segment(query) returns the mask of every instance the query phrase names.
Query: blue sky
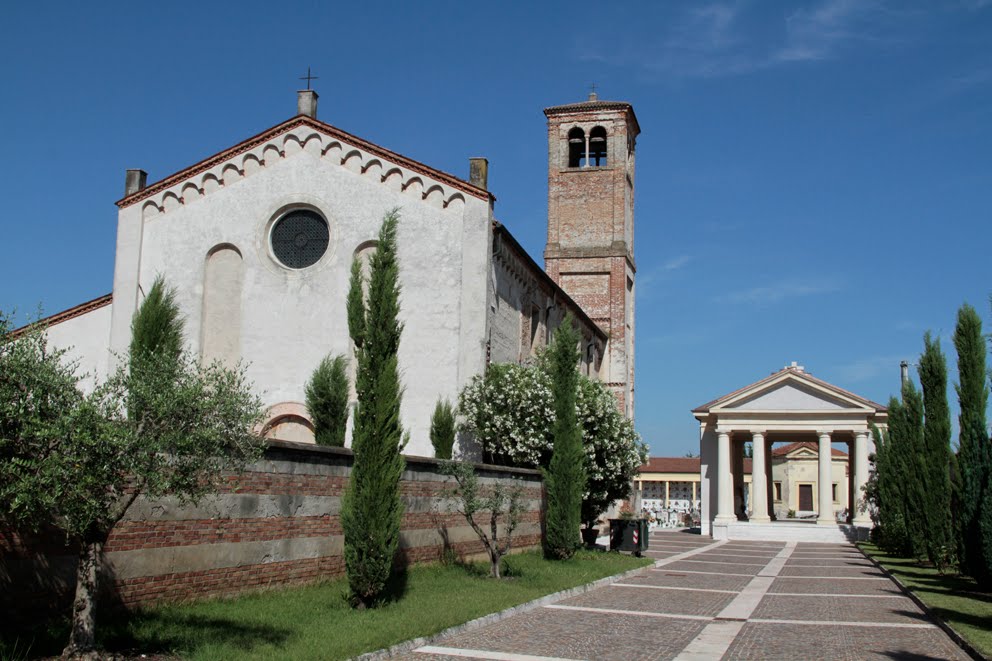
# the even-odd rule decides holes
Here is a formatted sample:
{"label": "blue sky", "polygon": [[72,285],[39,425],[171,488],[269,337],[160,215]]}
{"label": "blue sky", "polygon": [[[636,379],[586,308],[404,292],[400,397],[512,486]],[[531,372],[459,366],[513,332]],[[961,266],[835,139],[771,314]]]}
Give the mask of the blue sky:
{"label": "blue sky", "polygon": [[0,68],[4,74],[0,116],[7,131],[0,180],[3,204],[0,308],[54,312],[111,291],[116,213],[126,168],[144,168],[154,181],[294,115],[297,78],[313,67],[323,121],[464,178],[470,156],[487,156],[497,216],[540,262],[546,228],[546,106],[583,100],[595,82],[602,98],[630,101],[641,122],[636,174],[637,344],[637,426],[655,454],[680,454],[698,448],[698,429],[688,410],[797,360],[815,375],[883,403],[898,389],[898,362],[918,356],[926,329],[942,335],[954,378],[953,347],[948,343],[958,305],[968,300],[990,321],[992,222],[992,0],[931,2],[834,0],[798,2],[505,3],[4,3],[0,11]]}

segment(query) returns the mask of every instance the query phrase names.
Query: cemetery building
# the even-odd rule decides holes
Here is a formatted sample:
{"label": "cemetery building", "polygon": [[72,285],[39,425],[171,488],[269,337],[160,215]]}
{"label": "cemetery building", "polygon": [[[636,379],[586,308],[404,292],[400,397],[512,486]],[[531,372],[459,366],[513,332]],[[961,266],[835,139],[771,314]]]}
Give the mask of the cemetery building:
{"label": "cemetery building", "polygon": [[267,407],[265,435],[283,440],[313,442],[312,425],[304,404],[304,387],[314,368],[326,354],[353,355],[344,310],[352,261],[369,259],[384,214],[397,208],[403,334],[399,356],[403,386],[402,423],[410,433],[409,454],[430,456],[429,422],[438,399],[456,401],[459,391],[490,362],[526,362],[570,312],[582,335],[583,372],[608,383],[628,417],[634,414],[634,267],[633,252],[634,158],[639,125],[630,103],[599,100],[593,93],[587,101],[544,109],[548,130],[548,235],[542,269],[496,217],[496,196],[488,188],[488,161],[471,158],[466,179],[444,172],[318,120],[316,91],[299,91],[295,116],[152,183],[143,170],[127,170],[124,197],[119,200],[113,292],[46,319],[51,344],[68,350],[91,386],[109,373],[130,345],[132,316],[157,275],[174,288],[185,322],[186,345],[203,360],[243,365]]}
{"label": "cemetery building", "polygon": [[[819,449],[816,443],[806,441],[772,445],[768,453],[771,459],[770,480],[771,489],[767,502],[771,504],[769,517],[773,520],[816,518],[818,510]],[[699,457],[651,457],[638,470],[635,480],[635,497],[640,507],[657,515],[696,513],[701,509],[701,462]],[[831,447],[831,507],[836,520],[850,520],[850,456],[841,449]],[[735,512],[740,519],[748,519],[755,510],[755,495],[752,489],[752,457],[741,456],[741,496],[735,495]]]}

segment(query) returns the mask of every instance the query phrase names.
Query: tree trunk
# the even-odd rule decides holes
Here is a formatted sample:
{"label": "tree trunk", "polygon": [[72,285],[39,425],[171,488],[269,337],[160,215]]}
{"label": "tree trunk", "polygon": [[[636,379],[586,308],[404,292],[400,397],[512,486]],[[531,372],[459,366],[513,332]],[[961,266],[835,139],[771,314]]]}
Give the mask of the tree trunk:
{"label": "tree trunk", "polygon": [[72,625],[69,643],[63,652],[63,658],[76,657],[92,652],[95,647],[95,627],[98,580],[103,544],[103,540],[87,538],[81,542],[77,570],[76,590],[72,613]]}
{"label": "tree trunk", "polygon": [[501,579],[500,570],[500,564],[501,556],[495,554],[491,554],[491,574],[493,578],[497,579]]}

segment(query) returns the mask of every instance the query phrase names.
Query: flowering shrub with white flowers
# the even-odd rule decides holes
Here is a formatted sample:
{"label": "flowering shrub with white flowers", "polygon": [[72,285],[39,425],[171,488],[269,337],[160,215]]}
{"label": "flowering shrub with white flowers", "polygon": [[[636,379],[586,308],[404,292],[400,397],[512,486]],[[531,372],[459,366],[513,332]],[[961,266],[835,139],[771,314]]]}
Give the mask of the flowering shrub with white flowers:
{"label": "flowering shrub with white flowers", "polygon": [[[539,359],[538,365],[492,364],[484,375],[474,377],[459,396],[459,412],[464,420],[461,428],[473,434],[483,449],[485,461],[523,467],[546,467],[552,452],[552,433],[555,417],[549,376]],[[576,412],[583,429],[583,440],[586,456],[587,485],[583,499],[582,520],[591,524],[613,501],[630,496],[631,482],[638,467],[646,461],[647,448],[629,420],[620,413],[616,398],[602,382],[580,376],[576,401]]]}

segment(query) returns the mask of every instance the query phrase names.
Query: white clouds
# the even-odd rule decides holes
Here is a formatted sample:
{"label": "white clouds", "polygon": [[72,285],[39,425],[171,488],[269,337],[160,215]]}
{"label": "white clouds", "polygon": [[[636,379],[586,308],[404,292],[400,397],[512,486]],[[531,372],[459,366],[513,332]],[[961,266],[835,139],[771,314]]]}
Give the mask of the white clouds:
{"label": "white clouds", "polygon": [[785,15],[769,13],[769,3],[715,2],[700,6],[674,5],[673,15],[665,18],[662,29],[653,23],[651,36],[642,40],[632,39],[618,52],[584,52],[579,59],[627,67],[635,66],[650,75],[674,78],[707,78],[740,75],[770,68],[832,59],[841,55],[851,44],[884,41],[883,37],[892,27],[891,17],[897,13],[887,8],[878,0],[823,0]]}
{"label": "white clouds", "polygon": [[672,271],[680,269],[688,264],[691,260],[691,256],[687,255],[681,255],[670,259],[663,263],[662,268],[666,271]]}
{"label": "white clouds", "polygon": [[716,302],[721,303],[744,304],[774,304],[784,300],[805,297],[833,292],[840,289],[840,283],[836,281],[827,279],[821,280],[802,280],[788,279],[781,281],[734,292],[730,292],[717,297]]}

